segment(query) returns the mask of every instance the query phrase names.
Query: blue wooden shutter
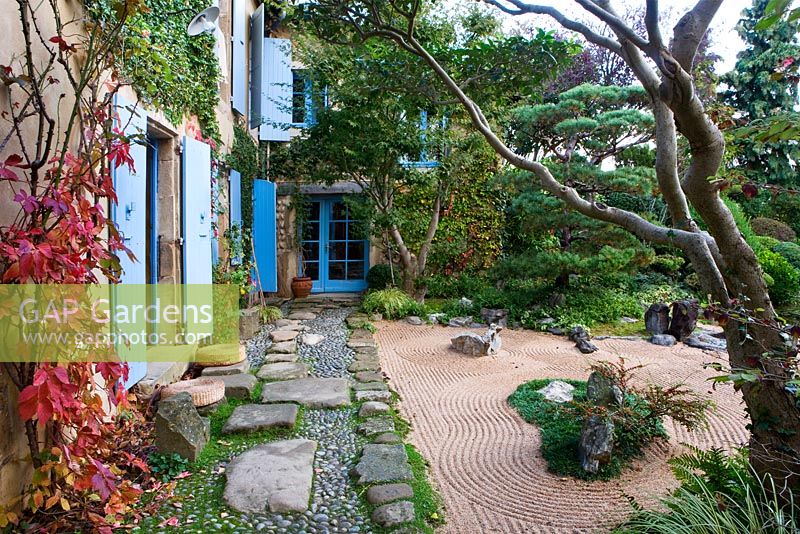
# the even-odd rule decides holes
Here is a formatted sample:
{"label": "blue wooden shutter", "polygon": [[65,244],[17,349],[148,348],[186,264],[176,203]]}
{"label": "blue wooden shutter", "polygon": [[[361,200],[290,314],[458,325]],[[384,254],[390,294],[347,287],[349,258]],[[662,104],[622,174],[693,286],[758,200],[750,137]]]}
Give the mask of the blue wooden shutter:
{"label": "blue wooden shutter", "polygon": [[212,284],[211,215],[211,174],[210,148],[208,144],[184,136],[182,165],[183,169],[182,191],[183,201],[182,211],[183,255],[183,279],[185,284]]}
{"label": "blue wooden shutter", "polygon": [[[125,164],[114,171],[114,183],[119,203],[111,206],[111,217],[122,235],[125,244],[137,258],[134,262],[124,253],[119,254],[120,263],[123,270],[121,280],[123,284],[142,285],[125,292],[126,304],[140,304],[145,302],[146,269],[145,264],[147,229],[146,220],[147,184],[147,147],[143,144],[147,126],[147,115],[143,110],[132,103],[117,95],[116,104],[119,125],[127,136],[137,135],[141,137],[130,146],[130,154],[134,162],[134,171]],[[142,379],[147,374],[147,362],[141,360],[141,353],[143,346],[130,347],[119,343],[115,349],[122,360],[140,359],[138,361],[128,361],[128,379],[122,384],[127,390]],[[120,302],[116,291],[111,294],[115,303]],[[125,331],[125,325],[116,325],[121,331]]]}
{"label": "blue wooden shutter", "polygon": [[259,138],[263,141],[288,141],[290,138],[288,129],[292,122],[292,91],[293,79],[291,66],[292,56],[292,47],[290,39],[265,38],[263,46],[263,64],[262,68],[263,84],[261,111],[264,119],[259,130]]}
{"label": "blue wooden shutter", "polygon": [[263,75],[264,43],[264,25],[265,21],[264,6],[262,3],[256,10],[250,18],[250,107],[249,124],[250,128],[257,128],[263,121],[262,115],[264,110],[262,109],[264,85]]}
{"label": "blue wooden shutter", "polygon": [[273,182],[258,179],[254,181],[253,194],[253,213],[254,217],[253,226],[254,256],[257,266],[257,272],[253,273],[258,287],[262,292],[277,292],[277,246],[276,223],[276,187]]}
{"label": "blue wooden shutter", "polygon": [[245,0],[233,0],[232,5],[232,68],[231,73],[232,81],[231,85],[232,91],[232,109],[242,115],[246,115],[247,70],[246,69],[246,45],[245,47],[247,24],[247,16],[245,10]]}
{"label": "blue wooden shutter", "polygon": [[[241,231],[242,225],[241,202],[241,176],[239,172],[235,170],[231,170],[229,176],[229,193],[230,207],[229,209],[230,219],[229,223],[231,228],[237,226]],[[242,260],[241,255],[231,256],[231,265],[239,265]]]}

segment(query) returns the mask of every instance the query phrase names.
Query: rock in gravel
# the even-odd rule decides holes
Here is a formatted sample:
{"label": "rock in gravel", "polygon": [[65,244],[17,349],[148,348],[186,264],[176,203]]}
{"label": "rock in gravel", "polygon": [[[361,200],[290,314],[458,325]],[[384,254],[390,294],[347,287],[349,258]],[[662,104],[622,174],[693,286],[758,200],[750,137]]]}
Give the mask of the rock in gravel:
{"label": "rock in gravel", "polygon": [[258,381],[256,377],[249,373],[242,373],[244,374],[226,375],[217,377],[225,383],[225,397],[229,399],[249,399]]}
{"label": "rock in gravel", "polygon": [[317,315],[315,313],[307,311],[296,311],[289,314],[288,319],[291,320],[306,321],[315,319]]}
{"label": "rock in gravel", "polygon": [[402,499],[409,499],[413,497],[413,490],[410,485],[403,483],[397,483],[393,484],[385,484],[370,487],[367,491],[366,498],[369,503],[374,505],[378,505]]}
{"label": "rock in gravel", "polygon": [[486,325],[496,324],[501,327],[505,328],[507,325],[509,310],[507,309],[503,309],[481,308],[481,317]]}
{"label": "rock in gravel", "polygon": [[687,345],[704,350],[720,351],[723,352],[727,350],[727,344],[726,340],[702,333],[697,333],[688,337],[683,341]]}
{"label": "rock in gravel", "polygon": [[401,437],[395,433],[385,433],[378,436],[373,439],[373,443],[378,444],[394,444],[401,443],[402,441]]}
{"label": "rock in gravel", "polygon": [[228,465],[225,472],[227,481],[224,493],[224,499],[227,505],[241,512],[248,513],[263,513],[266,509],[274,513],[305,512],[308,508],[313,476],[313,463],[317,442],[305,439],[293,439],[273,442],[253,447],[233,459]]}
{"label": "rock in gravel", "polygon": [[623,394],[620,388],[614,381],[598,372],[594,371],[590,375],[587,381],[586,394],[587,398],[595,404],[602,406],[621,405],[623,400]]}
{"label": "rock in gravel", "polygon": [[378,361],[373,360],[357,361],[352,362],[348,368],[349,372],[370,371],[380,371],[380,365]]}
{"label": "rock in gravel", "polygon": [[298,406],[294,404],[247,404],[236,407],[224,426],[222,430],[223,435],[240,432],[251,433],[277,427],[294,427],[298,414]]}
{"label": "rock in gravel", "polygon": [[312,408],[335,408],[350,405],[350,387],[347,379],[339,378],[317,378],[313,377],[264,384],[262,392],[262,402],[268,403],[275,402],[296,402]]}
{"label": "rock in gravel", "polygon": [[248,373],[250,369],[250,361],[246,358],[240,362],[231,365],[207,367],[203,368],[201,375],[205,377],[210,376],[235,375],[235,374]]}
{"label": "rock in gravel", "polygon": [[325,338],[324,336],[317,334],[310,334],[308,333],[303,335],[302,340],[303,343],[310,346],[314,346],[322,342]]}
{"label": "rock in gravel", "polygon": [[656,345],[670,347],[675,345],[677,341],[675,337],[669,334],[656,334],[651,337],[650,342]]}
{"label": "rock in gravel", "polygon": [[355,393],[357,401],[372,401],[391,402],[392,398],[391,392],[387,391],[380,391],[369,390],[365,391],[358,391]]}
{"label": "rock in gravel", "polygon": [[415,511],[413,503],[408,501],[400,501],[394,503],[386,504],[379,507],[374,510],[371,516],[372,520],[382,526],[387,528],[399,525],[403,523],[414,521],[415,517]]}
{"label": "rock in gravel", "polygon": [[299,356],[295,353],[275,353],[269,354],[264,358],[264,363],[294,362],[298,362]]}
{"label": "rock in gravel", "polygon": [[363,371],[355,373],[355,379],[360,382],[372,382],[383,381],[384,377],[382,373],[369,371]]}
{"label": "rock in gravel", "polygon": [[454,317],[449,320],[448,326],[453,327],[461,327],[461,328],[469,326],[473,321],[472,317]]}
{"label": "rock in gravel", "polygon": [[492,324],[483,336],[470,332],[463,333],[455,337],[451,338],[451,345],[458,351],[471,356],[483,356],[497,353],[501,346],[502,341],[499,334],[503,327]]}
{"label": "rock in gravel", "polygon": [[371,417],[377,415],[381,415],[388,414],[390,410],[389,405],[385,403],[377,401],[368,401],[363,404],[359,410],[358,416],[363,418],[366,417]]}
{"label": "rock in gravel", "polygon": [[270,337],[274,343],[279,343],[284,342],[291,341],[296,339],[298,335],[298,331],[288,330],[277,330],[270,333]]}
{"label": "rock in gravel", "polygon": [[585,354],[589,354],[599,350],[594,344],[589,341],[589,333],[581,326],[577,326],[572,328],[568,336],[570,340],[574,342],[581,353]]}
{"label": "rock in gravel", "polygon": [[418,326],[423,325],[424,323],[420,317],[416,316],[409,316],[406,318],[406,322],[411,325]]}
{"label": "rock in gravel", "polygon": [[373,417],[368,419],[358,426],[358,431],[362,434],[369,436],[395,431],[395,426],[392,417]]}
{"label": "rock in gravel", "polygon": [[610,462],[613,448],[614,430],[614,423],[609,419],[594,415],[588,417],[584,422],[581,433],[578,450],[580,462],[583,469],[590,473],[597,473],[600,466]]}
{"label": "rock in gravel", "polygon": [[276,329],[283,330],[294,330],[301,329],[303,326],[299,321],[295,320],[284,319],[280,319],[274,323]]}
{"label": "rock in gravel", "polygon": [[195,461],[206,445],[210,437],[210,425],[209,420],[200,416],[195,407],[191,395],[186,392],[181,392],[173,396],[160,401],[155,419],[156,447],[162,454],[169,454],[176,453],[191,461]]}
{"label": "rock in gravel", "polygon": [[366,391],[370,390],[375,391],[388,391],[388,386],[382,381],[377,382],[357,383],[353,385],[353,391]]}
{"label": "rock in gravel", "polygon": [[554,380],[543,388],[536,390],[548,400],[559,403],[569,402],[573,400],[574,390],[575,388],[571,385],[565,382],[558,380]]}
{"label": "rock in gravel", "polygon": [[296,341],[292,340],[291,341],[287,341],[276,343],[268,348],[267,353],[284,353],[286,354],[291,353],[295,353],[297,349]]}
{"label": "rock in gravel", "polygon": [[280,362],[274,363],[264,364],[259,370],[257,374],[258,378],[269,380],[283,380],[305,378],[308,374],[308,369],[305,364],[298,362]]}
{"label": "rock in gravel", "polygon": [[365,444],[363,450],[362,457],[353,469],[352,474],[356,477],[358,484],[366,484],[406,480],[413,480],[413,474],[409,465],[405,446],[401,444]]}
{"label": "rock in gravel", "polygon": [[645,313],[645,326],[647,331],[653,335],[665,334],[669,328],[669,306],[662,302],[658,302],[651,305]]}

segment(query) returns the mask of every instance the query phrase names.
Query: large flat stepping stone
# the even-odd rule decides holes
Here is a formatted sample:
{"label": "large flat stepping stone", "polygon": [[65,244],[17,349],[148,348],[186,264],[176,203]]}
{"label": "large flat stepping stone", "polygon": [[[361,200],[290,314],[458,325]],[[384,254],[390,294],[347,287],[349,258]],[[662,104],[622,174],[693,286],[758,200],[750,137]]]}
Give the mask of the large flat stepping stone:
{"label": "large flat stepping stone", "polygon": [[391,417],[381,416],[383,417],[375,417],[368,419],[363,423],[358,426],[358,431],[366,436],[371,436],[395,431],[395,427],[394,422]]}
{"label": "large flat stepping stone", "polygon": [[236,407],[224,426],[222,430],[222,434],[243,433],[252,433],[277,427],[286,427],[290,428],[295,425],[299,409],[296,404],[247,404]]}
{"label": "large flat stepping stone", "polygon": [[336,408],[350,405],[350,387],[347,379],[337,378],[316,378],[312,377],[285,381],[268,383],[263,386],[262,395],[262,402],[268,403],[273,402],[296,402],[312,408]]}
{"label": "large flat stepping stone", "polygon": [[315,319],[317,315],[315,313],[308,311],[295,311],[290,313],[288,317],[289,320],[297,320],[302,321]]}
{"label": "large flat stepping stone", "polygon": [[292,362],[298,362],[299,356],[295,353],[276,353],[272,354],[268,354],[264,359],[264,363]]}
{"label": "large flat stepping stone", "polygon": [[356,401],[370,401],[391,402],[392,398],[392,394],[388,391],[383,391],[368,390],[364,391],[356,391]]}
{"label": "large flat stepping stone", "polygon": [[248,373],[250,369],[250,365],[249,360],[246,358],[240,362],[234,364],[222,366],[218,366],[204,367],[200,375],[206,377],[209,376],[235,375],[237,374]]}
{"label": "large flat stepping stone", "polygon": [[370,504],[379,505],[402,499],[411,499],[413,496],[413,489],[409,484],[403,483],[397,483],[395,484],[388,484],[372,486],[366,491],[366,499]]}
{"label": "large flat stepping stone", "polygon": [[405,523],[414,521],[415,517],[415,511],[413,503],[408,501],[400,501],[394,503],[382,505],[374,510],[371,517],[374,522],[386,528],[393,527]]}
{"label": "large flat stepping stone", "polygon": [[227,482],[224,493],[224,499],[227,505],[241,512],[248,513],[261,513],[268,511],[274,513],[305,512],[308,508],[313,476],[313,462],[317,445],[315,441],[300,439],[273,442],[256,446],[238,456],[227,465],[226,473]]}
{"label": "large flat stepping stone", "polygon": [[290,341],[294,340],[299,334],[299,332],[292,330],[277,330],[270,333],[270,337],[274,343],[278,343]]}
{"label": "large flat stepping stone", "polygon": [[384,377],[382,373],[378,372],[370,371],[363,371],[355,373],[355,379],[360,382],[375,382],[382,381]]}
{"label": "large flat stepping stone", "polygon": [[366,444],[363,449],[362,457],[353,469],[352,474],[356,477],[358,484],[365,484],[389,482],[409,480],[413,479],[413,474],[409,465],[405,446],[401,444]]}
{"label": "large flat stepping stone", "polygon": [[349,372],[370,371],[380,371],[380,363],[377,361],[361,361],[357,360],[350,364],[348,368]]}
{"label": "large flat stepping stone", "polygon": [[283,342],[275,343],[268,348],[267,351],[268,354],[279,353],[295,353],[297,348],[296,341],[292,340]]}
{"label": "large flat stepping stone", "polygon": [[216,377],[224,382],[225,386],[225,397],[229,399],[249,399],[258,381],[256,377],[249,373],[242,373],[244,374],[224,375]]}
{"label": "large flat stepping stone", "polygon": [[258,378],[269,380],[286,380],[304,378],[308,376],[308,369],[305,364],[298,362],[280,362],[276,363],[270,363],[262,365],[257,374]]}
{"label": "large flat stepping stone", "polygon": [[286,330],[301,331],[306,327],[299,322],[300,321],[283,319],[275,322],[276,330]]}

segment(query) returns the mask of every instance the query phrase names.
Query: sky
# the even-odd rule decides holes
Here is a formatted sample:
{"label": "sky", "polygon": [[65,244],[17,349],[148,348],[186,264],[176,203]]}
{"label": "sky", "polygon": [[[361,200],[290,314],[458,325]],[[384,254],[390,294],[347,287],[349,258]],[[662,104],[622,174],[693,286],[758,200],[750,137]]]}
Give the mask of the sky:
{"label": "sky", "polygon": [[[722,60],[717,65],[717,73],[723,73],[733,69],[736,59],[736,55],[744,46],[735,30],[736,25],[743,9],[752,5],[752,0],[725,0],[711,25],[712,37],[714,45],[713,50],[721,56]],[[673,12],[671,20],[662,22],[663,32],[666,39],[671,33],[671,29],[677,19],[695,4],[697,0],[672,0],[668,2],[662,2],[662,11],[669,9]],[[571,0],[528,0],[529,2],[544,5],[550,5],[556,7],[566,15],[580,19],[591,20],[591,16]],[[611,0],[618,12],[622,12],[626,6],[644,6],[644,0]],[[505,15],[508,27],[512,27],[521,20],[530,20],[535,17],[520,17]],[[550,21],[549,17],[537,17],[538,24],[556,27],[555,23]]]}

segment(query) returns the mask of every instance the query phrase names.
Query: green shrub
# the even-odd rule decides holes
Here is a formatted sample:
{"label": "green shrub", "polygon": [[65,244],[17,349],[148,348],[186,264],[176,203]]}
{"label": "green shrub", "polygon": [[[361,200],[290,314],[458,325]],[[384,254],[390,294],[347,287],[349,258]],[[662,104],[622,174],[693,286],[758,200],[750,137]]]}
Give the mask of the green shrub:
{"label": "green shrub", "polygon": [[458,276],[433,275],[424,279],[421,283],[427,290],[426,296],[432,298],[457,298],[464,297],[471,298],[489,286],[488,281],[484,278],[467,274],[462,274]]}
{"label": "green shrub", "polygon": [[780,242],[771,249],[775,252],[778,253],[786,259],[791,265],[797,269],[800,269],[800,245],[792,242]]}
{"label": "green shrub", "polygon": [[390,288],[382,290],[371,292],[366,295],[362,303],[362,310],[367,313],[381,313],[385,319],[396,319],[412,315],[423,315],[425,311],[423,306],[418,303],[412,298],[401,290],[396,288]]}
{"label": "green shrub", "polygon": [[753,249],[757,254],[761,249],[772,250],[781,242],[774,238],[766,236],[755,236],[749,243]]}
{"label": "green shrub", "polygon": [[166,483],[180,474],[188,470],[190,461],[176,453],[169,454],[153,453],[148,456],[148,464],[154,477],[155,477]]}
{"label": "green shrub", "polygon": [[387,264],[377,264],[370,268],[367,274],[367,285],[370,290],[382,290],[393,285],[392,280],[392,268]]}
{"label": "green shrub", "polygon": [[545,307],[525,313],[522,317],[522,324],[528,328],[539,328],[543,326],[536,322],[544,317],[554,318],[556,326],[567,328],[577,325],[591,327],[597,324],[613,322],[624,316],[630,316],[637,317],[642,315],[642,307],[636,296],[621,288],[602,287],[599,283],[595,285],[586,285],[579,288],[572,288],[564,293],[565,299],[564,305],[555,307]]}
{"label": "green shrub", "polygon": [[682,257],[669,254],[656,255],[651,266],[655,271],[671,274],[676,273],[687,261]]}
{"label": "green shrub", "polygon": [[259,310],[260,317],[262,322],[266,324],[275,322],[283,318],[283,314],[279,307],[273,306],[261,306]]}
{"label": "green shrub", "polygon": [[798,237],[793,229],[787,224],[781,221],[765,217],[758,217],[751,220],[750,223],[753,230],[757,235],[771,237],[780,241],[793,241]]}
{"label": "green shrub", "polygon": [[769,287],[769,294],[774,303],[779,305],[789,303],[797,296],[800,282],[800,271],[794,268],[788,260],[776,252],[766,249],[760,249],[757,253],[758,260],[764,272],[772,279],[773,283]]}

